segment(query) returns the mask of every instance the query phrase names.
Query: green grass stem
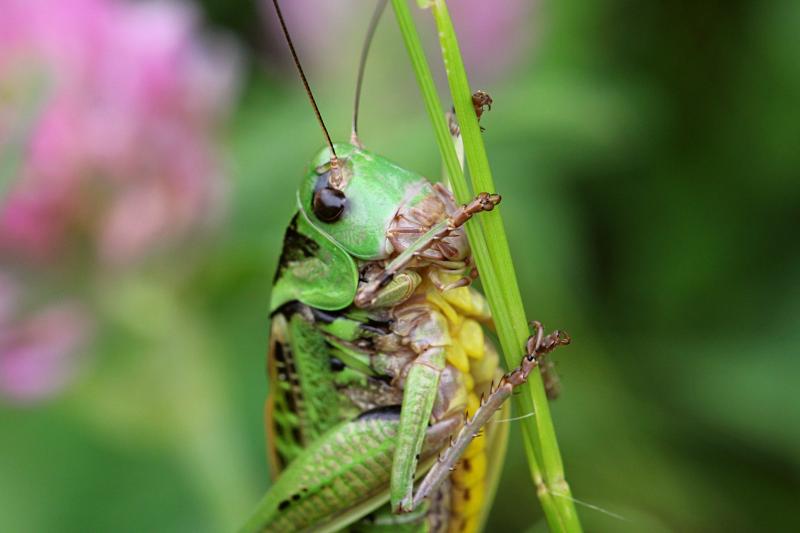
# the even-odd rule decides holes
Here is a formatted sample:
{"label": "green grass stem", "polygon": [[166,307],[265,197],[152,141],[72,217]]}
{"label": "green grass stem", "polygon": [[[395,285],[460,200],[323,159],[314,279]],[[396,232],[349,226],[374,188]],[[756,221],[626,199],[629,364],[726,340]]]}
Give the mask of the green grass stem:
{"label": "green grass stem", "polygon": [[[418,1],[419,6],[431,9],[437,26],[446,73],[464,144],[465,157],[472,184],[470,189],[458,160],[431,72],[406,0],[392,0],[395,13],[435,134],[441,155],[457,200],[464,204],[472,198],[474,192],[496,192],[477,117],[473,108],[470,89],[455,33],[445,0]],[[523,353],[529,330],[500,210],[496,209],[466,224],[466,230],[493,315],[505,360],[510,369],[516,367]],[[515,399],[517,411],[524,413],[534,412],[534,416],[522,420],[526,453],[533,481],[551,531],[572,533],[582,531],[567,482],[545,391],[540,375],[532,372],[527,385]]]}

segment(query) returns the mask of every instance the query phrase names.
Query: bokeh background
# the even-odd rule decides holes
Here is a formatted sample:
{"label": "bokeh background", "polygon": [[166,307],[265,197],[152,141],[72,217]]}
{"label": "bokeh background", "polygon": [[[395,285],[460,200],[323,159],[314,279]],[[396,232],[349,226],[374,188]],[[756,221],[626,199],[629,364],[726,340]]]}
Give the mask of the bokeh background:
{"label": "bokeh background", "polygon": [[[241,522],[268,485],[262,423],[270,284],[302,169],[323,141],[266,2],[79,0],[0,0],[0,532],[230,532]],[[528,315],[571,332],[575,345],[556,354],[564,391],[552,407],[568,475],[587,531],[797,531],[800,496],[800,148],[800,3],[792,0],[691,2],[452,0],[451,5],[473,86],[490,92],[496,103],[482,121]],[[366,146],[430,177],[439,176],[437,151],[391,11],[380,25],[366,76],[361,133]],[[348,138],[358,52],[373,1],[285,1],[287,19],[333,137]],[[528,475],[517,426],[512,422],[512,443],[489,531],[546,530]],[[441,71],[430,19],[419,13],[434,67]]]}

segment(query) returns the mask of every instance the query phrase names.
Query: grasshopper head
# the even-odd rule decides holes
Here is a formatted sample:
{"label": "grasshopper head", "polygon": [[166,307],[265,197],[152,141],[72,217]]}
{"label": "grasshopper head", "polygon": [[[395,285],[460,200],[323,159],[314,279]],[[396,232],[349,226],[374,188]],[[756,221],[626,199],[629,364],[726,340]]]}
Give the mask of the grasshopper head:
{"label": "grasshopper head", "polygon": [[298,193],[299,208],[307,215],[309,221],[318,229],[329,236],[351,255],[359,259],[374,260],[388,257],[392,251],[392,246],[387,238],[387,230],[401,207],[417,204],[434,192],[431,183],[422,176],[402,168],[377,155],[350,144],[336,144],[335,149],[338,159],[339,169],[331,169],[331,152],[328,147],[320,151],[314,159]]}

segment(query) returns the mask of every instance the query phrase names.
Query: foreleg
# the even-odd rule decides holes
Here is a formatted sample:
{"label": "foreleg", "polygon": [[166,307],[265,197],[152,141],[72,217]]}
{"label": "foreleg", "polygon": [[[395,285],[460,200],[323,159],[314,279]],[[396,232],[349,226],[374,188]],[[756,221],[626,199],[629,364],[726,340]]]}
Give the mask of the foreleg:
{"label": "foreleg", "polygon": [[453,215],[435,225],[387,265],[383,272],[370,282],[360,287],[357,292],[354,302],[359,307],[368,307],[373,305],[379,291],[391,281],[396,273],[402,269],[418,254],[426,249],[434,242],[441,239],[455,229],[461,226],[476,214],[485,211],[491,211],[502,200],[500,195],[483,192],[479,194],[470,202],[461,206]]}

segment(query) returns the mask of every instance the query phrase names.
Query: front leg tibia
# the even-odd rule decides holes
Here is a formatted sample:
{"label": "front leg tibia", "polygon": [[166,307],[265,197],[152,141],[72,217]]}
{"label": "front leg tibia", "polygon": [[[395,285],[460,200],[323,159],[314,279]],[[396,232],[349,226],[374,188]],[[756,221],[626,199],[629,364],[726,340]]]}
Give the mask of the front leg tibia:
{"label": "front leg tibia", "polygon": [[[379,292],[391,282],[394,276],[409,264],[415,257],[420,256],[434,243],[440,241],[456,229],[460,227],[475,215],[481,212],[493,210],[500,202],[502,197],[498,194],[483,192],[475,196],[473,200],[459,207],[447,218],[437,223],[396,256],[381,272],[367,283],[358,288],[354,301],[357,307],[366,308],[374,305]],[[397,232],[401,230],[389,230]]]}
{"label": "front leg tibia", "polygon": [[408,512],[413,510],[413,488],[419,459],[433,407],[437,394],[440,377],[445,365],[445,351],[443,347],[432,347],[422,353],[411,365],[406,378],[395,454],[393,458],[390,485],[390,499],[393,512]]}

